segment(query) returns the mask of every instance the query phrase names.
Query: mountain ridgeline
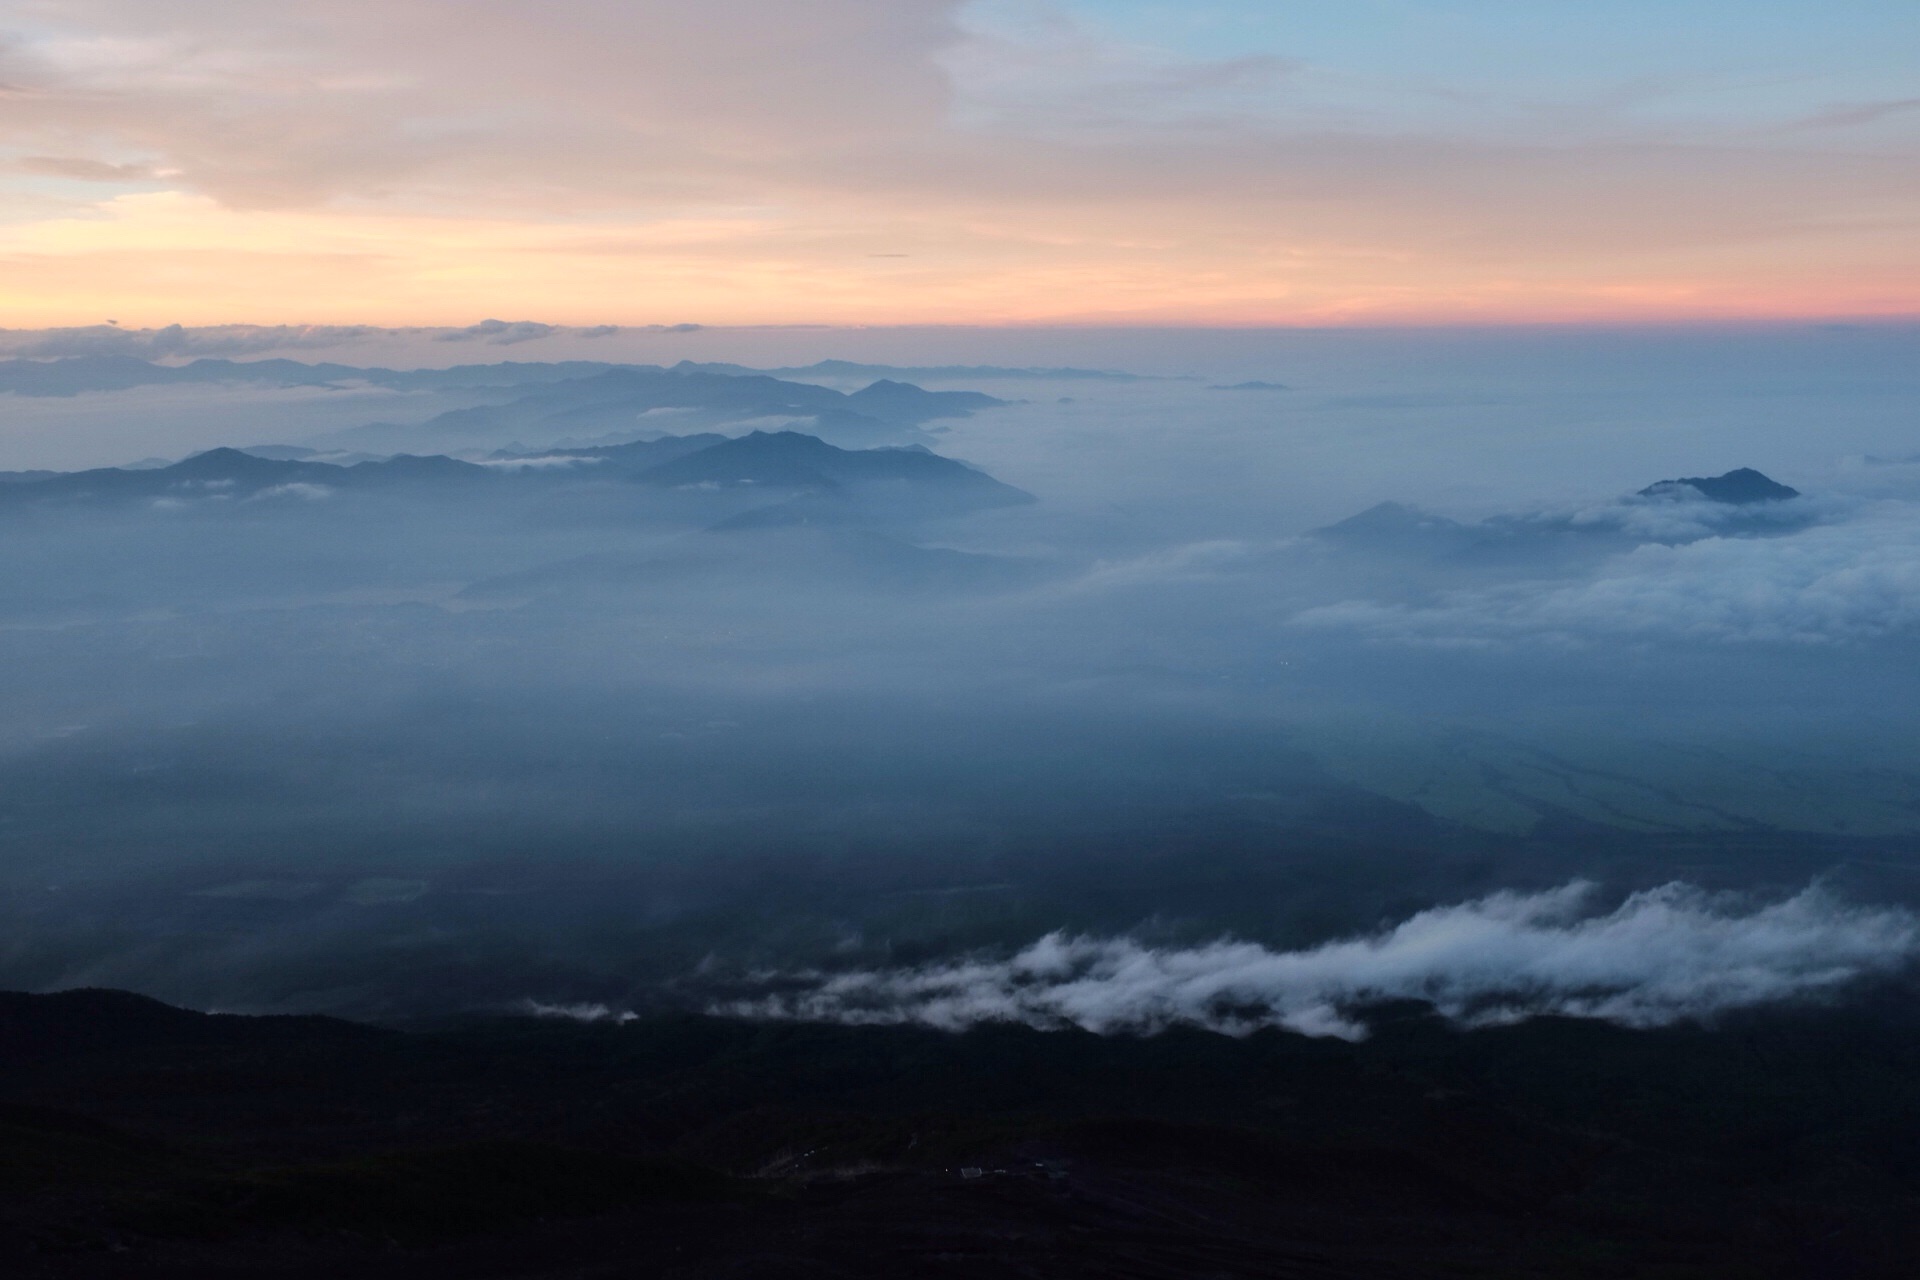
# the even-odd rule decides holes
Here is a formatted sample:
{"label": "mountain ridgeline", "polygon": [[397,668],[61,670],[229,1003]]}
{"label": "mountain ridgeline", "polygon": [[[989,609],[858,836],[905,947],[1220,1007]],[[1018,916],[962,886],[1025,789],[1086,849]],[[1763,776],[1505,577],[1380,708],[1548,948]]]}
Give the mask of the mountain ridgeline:
{"label": "mountain ridgeline", "polygon": [[635,502],[644,502],[647,489],[749,491],[779,501],[810,498],[843,517],[944,515],[1031,502],[1033,497],[966,465],[917,447],[846,450],[801,433],[756,431],[738,439],[709,434],[533,454],[503,454],[479,463],[440,455],[407,455],[342,464],[305,458],[267,457],[246,449],[219,447],[167,466],[137,469],[110,468],[24,477],[0,489],[0,510],[66,505],[161,504],[165,507],[322,499],[339,493],[404,492],[427,498],[484,498],[512,491],[586,485],[629,485]]}
{"label": "mountain ridgeline", "polygon": [[931,391],[884,375],[847,392],[803,378],[870,378],[885,367],[827,366],[781,371],[795,376],[780,377],[736,366],[682,363],[669,367],[579,361],[477,365],[415,370],[304,363],[282,359],[250,361],[203,359],[180,365],[159,364],[126,356],[86,356],[47,361],[0,361],[0,392],[23,397],[64,397],[165,388],[198,390],[206,394],[285,392],[382,393],[386,401],[449,404],[421,420],[368,422],[333,432],[342,447],[394,451],[432,452],[504,445],[519,439],[561,440],[633,435],[643,424],[685,435],[687,428],[746,422],[790,424],[851,448],[926,440],[928,424],[1002,406],[1006,401],[972,390]]}
{"label": "mountain ridgeline", "polygon": [[1397,502],[1387,501],[1310,534],[1312,542],[1334,554],[1363,557],[1378,566],[1418,566],[1421,573],[1451,582],[1508,574],[1525,565],[1566,568],[1592,564],[1645,543],[1677,545],[1716,535],[1764,536],[1790,533],[1816,524],[1818,512],[1798,501],[1800,492],[1747,467],[1716,476],[1660,481],[1609,504],[1570,511],[1547,511],[1495,516],[1470,524]]}
{"label": "mountain ridgeline", "polygon": [[1743,467],[1714,477],[1689,477],[1659,482],[1639,491],[1639,497],[1656,497],[1670,495],[1681,489],[1689,489],[1713,502],[1734,505],[1783,501],[1800,496],[1799,491],[1789,486],[1778,483],[1755,469]]}
{"label": "mountain ridgeline", "polygon": [[[378,387],[375,403],[408,403],[416,420],[336,429],[302,442],[213,448],[182,459],[67,472],[23,471],[0,475],[0,536],[44,551],[14,564],[13,616],[63,618],[221,598],[300,600],[336,590],[460,591],[464,600],[630,596],[660,588],[728,593],[750,578],[809,583],[823,594],[986,589],[1029,580],[1033,568],[1005,556],[917,545],[922,529],[1034,502],[1032,495],[932,449],[927,424],[1000,406],[1003,401],[972,391],[933,391],[884,377],[847,392],[731,368],[506,364],[404,372],[281,361],[202,360],[176,367],[117,357],[0,363],[0,387],[16,395],[113,394],[147,386],[203,385],[221,394],[258,385],[353,398]],[[86,549],[103,538],[124,548],[107,568]],[[225,541],[226,527],[245,528],[247,544]]]}

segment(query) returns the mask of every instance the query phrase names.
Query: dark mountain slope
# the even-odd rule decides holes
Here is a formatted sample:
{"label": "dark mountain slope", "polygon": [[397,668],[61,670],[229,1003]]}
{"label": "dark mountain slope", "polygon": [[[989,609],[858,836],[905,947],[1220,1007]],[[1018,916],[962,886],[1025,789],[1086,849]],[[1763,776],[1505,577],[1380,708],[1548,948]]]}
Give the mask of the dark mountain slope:
{"label": "dark mountain slope", "polygon": [[1875,1004],[1744,1017],[1721,1029],[1639,1032],[1555,1019],[1470,1034],[1445,1029],[1414,1005],[1380,1009],[1374,1039],[1357,1045],[1268,1032],[1238,1040],[1184,1031],[1143,1040],[993,1027],[958,1036],[916,1029],[762,1025],[680,1016],[598,1027],[523,1019],[478,1020],[396,1033],[322,1019],[238,1019],[186,1014],[118,993],[81,992],[0,1000],[0,1265],[29,1276],[413,1276],[1252,1277],[1905,1277],[1917,1252],[1919,1071],[1911,995],[1889,992]]}

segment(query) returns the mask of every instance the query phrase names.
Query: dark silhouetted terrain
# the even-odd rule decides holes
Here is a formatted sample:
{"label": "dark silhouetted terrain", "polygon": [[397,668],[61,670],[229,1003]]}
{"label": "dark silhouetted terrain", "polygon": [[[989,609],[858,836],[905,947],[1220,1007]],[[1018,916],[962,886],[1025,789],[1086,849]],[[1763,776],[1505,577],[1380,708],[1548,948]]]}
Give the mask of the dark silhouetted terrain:
{"label": "dark silhouetted terrain", "polygon": [[921,1030],[821,1028],[668,1017],[616,1026],[505,1018],[393,1031],[324,1019],[206,1017],[108,990],[0,998],[0,1113],[8,1273],[23,1276],[508,1276],[1761,1277],[1906,1276],[1920,1243],[1920,1045],[1907,992],[1842,1011],[1778,1011],[1703,1029],[1635,1032],[1553,1019],[1467,1034],[1448,1030],[1411,1004],[1375,1010],[1375,1036],[1359,1045],[1266,1032],[1242,1040],[1186,1031],[1146,1039],[986,1028],[958,1036]]}

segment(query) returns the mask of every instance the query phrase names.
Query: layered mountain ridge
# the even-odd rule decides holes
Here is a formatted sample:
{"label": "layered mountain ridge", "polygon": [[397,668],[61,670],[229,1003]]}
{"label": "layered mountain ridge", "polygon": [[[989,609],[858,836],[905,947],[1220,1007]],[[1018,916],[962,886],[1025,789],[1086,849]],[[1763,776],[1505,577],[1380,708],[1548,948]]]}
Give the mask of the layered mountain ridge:
{"label": "layered mountain ridge", "polygon": [[842,517],[861,512],[900,520],[1031,502],[1033,497],[964,464],[919,448],[843,449],[802,433],[757,431],[736,439],[708,433],[587,449],[467,461],[443,455],[402,455],[343,464],[306,458],[264,457],[257,452],[223,446],[159,468],[106,468],[22,478],[0,489],[0,510],[52,504],[258,500],[279,495],[313,496],[367,490],[480,493],[583,482],[623,483],[655,489],[763,491],[772,502],[800,495],[830,500]]}

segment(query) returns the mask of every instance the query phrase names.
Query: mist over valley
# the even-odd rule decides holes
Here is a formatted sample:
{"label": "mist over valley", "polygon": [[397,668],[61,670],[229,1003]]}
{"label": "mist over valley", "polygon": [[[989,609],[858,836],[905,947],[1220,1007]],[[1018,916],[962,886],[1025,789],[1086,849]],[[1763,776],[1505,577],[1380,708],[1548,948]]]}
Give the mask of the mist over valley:
{"label": "mist over valley", "polygon": [[[1874,399],[1855,412],[1859,455],[1808,456],[1793,429],[1798,390],[1755,402],[1753,431],[1703,423],[1608,439],[1597,485],[1586,387],[1577,371],[1533,390],[1523,412],[1570,417],[1520,450],[1471,387],[1440,398],[1450,428],[1358,389],[1397,373],[1418,342],[1307,337],[1267,340],[1271,394],[1222,397],[1224,365],[1119,376],[1117,358],[1045,367],[894,365],[525,361],[437,368],[79,355],[4,365],[9,412],[148,393],[264,396],[218,445],[129,467],[17,469],[0,488],[4,599],[8,986],[124,986],[199,1007],[415,1016],[534,1002],[704,1008],[761,975],[873,971],[1013,954],[1051,933],[1180,948],[1231,941],[1298,950],[1365,936],[1436,908],[1595,881],[1595,912],[1671,882],[1748,896],[1732,915],[1824,885],[1836,906],[1909,907],[1920,773],[1909,731],[1920,470],[1861,460],[1882,431]],[[1836,338],[1697,338],[1695,383],[1773,346],[1809,380],[1909,378]],[[1627,346],[1607,363],[1646,384],[1612,392],[1631,407],[1668,395],[1674,360]],[[331,420],[277,435],[274,414],[322,389],[347,398]],[[410,399],[410,418],[361,402],[370,387]],[[1569,335],[1561,359],[1594,358]]]}

